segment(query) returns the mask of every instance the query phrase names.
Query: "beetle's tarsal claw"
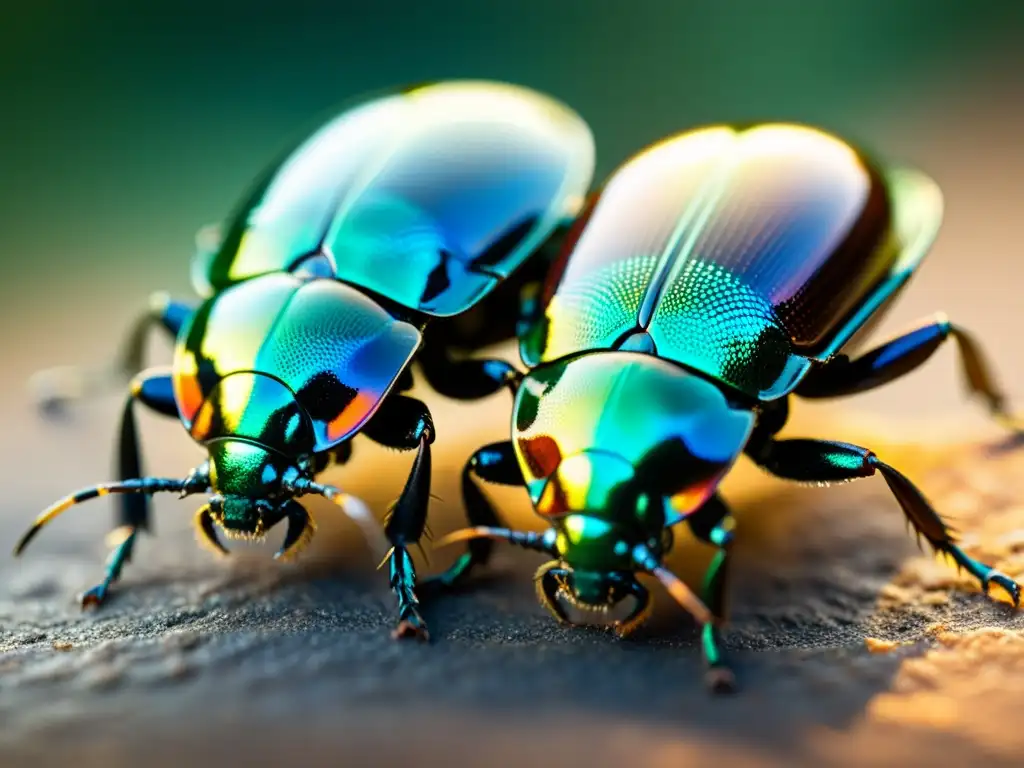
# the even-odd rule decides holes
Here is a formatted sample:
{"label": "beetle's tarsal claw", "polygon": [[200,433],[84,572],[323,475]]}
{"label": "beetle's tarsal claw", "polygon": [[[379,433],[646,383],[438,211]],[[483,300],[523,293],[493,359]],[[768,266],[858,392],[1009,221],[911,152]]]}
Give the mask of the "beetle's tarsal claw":
{"label": "beetle's tarsal claw", "polygon": [[225,556],[229,554],[229,550],[222,543],[216,531],[215,523],[208,503],[198,510],[194,518],[194,525],[199,543],[208,550],[219,556]]}
{"label": "beetle's tarsal claw", "polygon": [[983,581],[983,587],[986,594],[989,594],[990,584],[995,584],[1005,591],[1015,608],[1020,608],[1021,590],[1020,585],[1010,577],[998,571],[991,572],[987,579]]}
{"label": "beetle's tarsal claw", "polygon": [[100,584],[89,589],[82,593],[80,599],[81,609],[86,610],[92,608],[97,608],[105,602],[108,594],[108,588],[106,584]]}
{"label": "beetle's tarsal claw", "polygon": [[962,568],[976,578],[985,594],[989,594],[990,584],[995,584],[1003,589],[1015,607],[1020,607],[1021,587],[1015,580],[986,564],[970,557],[957,546],[950,544],[942,547],[941,550],[951,558],[958,568]]}
{"label": "beetle's tarsal claw", "polygon": [[392,632],[392,639],[397,640],[408,640],[410,639],[426,643],[430,639],[428,628],[418,614],[413,614],[408,618],[400,620],[398,624]]}
{"label": "beetle's tarsal claw", "polygon": [[398,640],[413,639],[423,642],[430,640],[426,623],[419,612],[419,602],[416,592],[416,573],[411,559],[406,549],[401,546],[395,546],[390,558],[389,583],[397,598],[398,604],[399,622],[392,634],[392,638]]}

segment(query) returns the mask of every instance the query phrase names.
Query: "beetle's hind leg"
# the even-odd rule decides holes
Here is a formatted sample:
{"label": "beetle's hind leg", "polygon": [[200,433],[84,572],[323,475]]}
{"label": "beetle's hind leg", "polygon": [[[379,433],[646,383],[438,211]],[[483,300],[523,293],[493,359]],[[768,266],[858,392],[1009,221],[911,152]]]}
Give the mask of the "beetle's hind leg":
{"label": "beetle's hind leg", "polygon": [[[117,476],[120,481],[142,477],[142,468],[135,416],[135,407],[138,402],[158,413],[168,416],[177,416],[171,376],[166,370],[153,369],[140,374],[132,381],[122,414],[118,441]],[[116,526],[111,535],[114,548],[108,560],[105,577],[101,583],[83,593],[81,600],[83,607],[98,605],[104,602],[111,586],[120,578],[123,567],[130,562],[138,533],[150,527],[148,495],[143,494],[119,495],[115,520]]]}
{"label": "beetle's hind leg", "polygon": [[[492,527],[499,528],[503,525],[493,506],[479,486],[477,480],[510,486],[522,486],[525,482],[511,441],[502,441],[485,446],[477,450],[467,462],[462,472],[461,487],[468,523],[472,527]],[[443,573],[424,581],[424,587],[450,587],[464,581],[474,567],[487,563],[493,549],[494,541],[484,536],[468,540],[467,551]]]}
{"label": "beetle's hind leg", "polygon": [[190,305],[172,300],[164,292],[151,295],[147,310],[132,325],[120,352],[111,364],[95,367],[59,367],[38,371],[30,380],[29,385],[38,407],[45,412],[53,414],[59,413],[73,401],[87,398],[121,386],[142,370],[150,329],[160,327],[173,339],[194,311]]}
{"label": "beetle's hind leg", "polygon": [[419,601],[416,594],[416,571],[407,547],[419,544],[425,530],[430,493],[431,473],[431,444],[435,437],[433,422],[427,406],[419,400],[403,395],[390,395],[363,429],[363,434],[381,445],[401,450],[417,450],[416,458],[400,497],[390,512],[385,525],[385,533],[392,548],[388,556],[390,585],[398,600],[399,622],[393,634],[395,638],[411,638],[425,641],[429,639],[427,627],[419,611]]}
{"label": "beetle's hind leg", "polygon": [[968,556],[956,543],[956,534],[946,524],[919,490],[899,471],[878,459],[871,451],[854,445],[829,441],[802,439],[770,440],[752,449],[750,454],[754,461],[778,477],[805,482],[838,482],[881,474],[916,532],[925,538],[933,549],[949,556],[954,562],[977,578],[987,595],[991,584],[996,584],[1006,592],[1015,606],[1020,604],[1021,587],[1011,578],[989,566]]}
{"label": "beetle's hind leg", "polygon": [[709,566],[704,581],[702,599],[719,622],[705,624],[702,629],[702,649],[707,668],[706,680],[709,688],[714,692],[724,693],[735,690],[735,677],[723,653],[719,625],[725,620],[727,593],[731,551],[735,524],[729,509],[722,499],[716,494],[697,510],[686,517],[686,522],[697,539],[717,547],[718,551]]}
{"label": "beetle's hind leg", "polygon": [[928,360],[943,343],[951,338],[956,341],[967,386],[970,392],[981,397],[996,420],[1016,432],[1024,432],[1024,422],[1009,413],[1005,395],[998,386],[979,343],[967,330],[952,323],[944,315],[940,314],[922,323],[915,329],[873,349],[854,359],[838,356],[809,374],[795,391],[799,396],[809,398],[838,397],[860,393],[888,383],[912,371]]}

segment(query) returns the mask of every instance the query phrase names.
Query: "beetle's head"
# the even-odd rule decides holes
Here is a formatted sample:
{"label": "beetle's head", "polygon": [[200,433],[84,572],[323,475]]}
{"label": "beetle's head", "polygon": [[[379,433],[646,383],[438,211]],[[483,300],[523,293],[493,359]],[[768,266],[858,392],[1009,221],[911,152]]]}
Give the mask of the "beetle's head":
{"label": "beetle's head", "polygon": [[585,612],[606,614],[616,607],[624,598],[631,596],[639,599],[642,588],[636,580],[631,572],[610,572],[572,568],[562,561],[550,565],[541,576],[542,581],[546,573],[550,573],[556,586],[553,597],[577,609]]}
{"label": "beetle's head", "polygon": [[633,628],[645,618],[649,599],[646,591],[635,578],[634,550],[640,547],[658,557],[669,544],[671,536],[664,531],[663,510],[636,497],[637,479],[635,467],[620,454],[603,450],[587,450],[565,458],[546,483],[537,503],[537,510],[551,521],[551,553],[558,558],[541,568],[537,576],[538,595],[547,608],[564,621],[572,611],[584,616],[593,615],[603,621],[620,612],[615,609],[625,598],[633,598],[632,612],[616,626]]}
{"label": "beetle's head", "polygon": [[261,539],[269,529],[285,516],[291,494],[287,491],[285,480],[297,478],[299,473],[288,458],[276,451],[246,440],[230,439],[214,440],[209,446],[209,474],[210,486],[214,493],[209,502],[209,513],[213,520],[229,537]]}

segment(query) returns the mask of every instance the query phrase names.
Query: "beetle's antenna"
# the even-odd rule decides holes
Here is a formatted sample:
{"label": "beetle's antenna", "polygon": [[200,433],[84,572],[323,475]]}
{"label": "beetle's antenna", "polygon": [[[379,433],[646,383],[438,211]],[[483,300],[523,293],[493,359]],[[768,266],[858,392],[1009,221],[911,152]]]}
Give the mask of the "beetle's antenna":
{"label": "beetle's antenna", "polygon": [[711,624],[716,622],[715,617],[707,607],[680,578],[663,566],[655,555],[646,546],[640,545],[635,547],[632,554],[634,563],[637,567],[655,577],[666,589],[673,598],[702,624]]}
{"label": "beetle's antenna", "polygon": [[673,573],[662,566],[657,566],[649,571],[666,589],[673,598],[702,624],[711,624],[715,622],[715,617],[711,612],[689,587]]}
{"label": "beetle's antenna", "polygon": [[337,487],[313,482],[296,482],[292,488],[295,495],[315,494],[324,497],[340,508],[350,519],[358,525],[371,549],[376,556],[384,557],[390,546],[386,537],[380,525],[367,505],[360,499],[352,495],[345,493]]}
{"label": "beetle's antenna", "polygon": [[549,529],[543,533],[539,533],[531,531],[517,531],[505,528],[478,526],[458,530],[448,534],[437,541],[434,546],[438,548],[458,542],[479,538],[487,538],[506,541],[524,548],[556,555],[554,544],[555,534],[554,529]]}
{"label": "beetle's antenna", "polygon": [[110,494],[121,494],[138,493],[151,494],[161,492],[180,492],[183,496],[192,494],[204,489],[198,484],[190,484],[189,479],[179,479],[146,477],[126,480],[120,482],[99,484],[76,492],[60,500],[39,515],[27,532],[21,538],[14,551],[15,556],[19,555],[42,528],[52,520],[74,506],[89,500]]}

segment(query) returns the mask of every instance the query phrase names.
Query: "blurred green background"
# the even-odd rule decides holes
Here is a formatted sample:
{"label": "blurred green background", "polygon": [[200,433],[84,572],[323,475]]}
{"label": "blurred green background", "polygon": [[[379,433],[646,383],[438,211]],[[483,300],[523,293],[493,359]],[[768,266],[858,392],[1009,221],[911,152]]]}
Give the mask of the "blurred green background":
{"label": "blurred green background", "polygon": [[[817,123],[868,144],[881,154],[923,164],[946,187],[949,205],[962,204],[944,163],[963,157],[968,171],[986,163],[1001,175],[983,182],[995,201],[1024,200],[1012,160],[1021,157],[1020,73],[1024,63],[1024,2],[856,1],[701,2],[680,0],[449,0],[445,2],[156,2],[38,0],[5,6],[0,25],[0,185],[0,265],[0,312],[8,328],[5,346],[30,344],[31,366],[78,361],[101,351],[102,337],[135,313],[153,288],[188,294],[187,265],[196,229],[225,215],[253,177],[289,138],[337,105],[365,91],[419,80],[449,77],[497,78],[536,87],[569,102],[591,123],[598,141],[600,177],[635,150],[671,132],[706,121],[777,118]],[[982,236],[1006,220],[1003,212],[981,210],[969,225]],[[923,311],[951,307],[941,293],[919,303]],[[1016,126],[996,140],[984,127],[1012,124]],[[942,256],[954,273],[964,256]],[[9,368],[1,384],[20,387]]]}

